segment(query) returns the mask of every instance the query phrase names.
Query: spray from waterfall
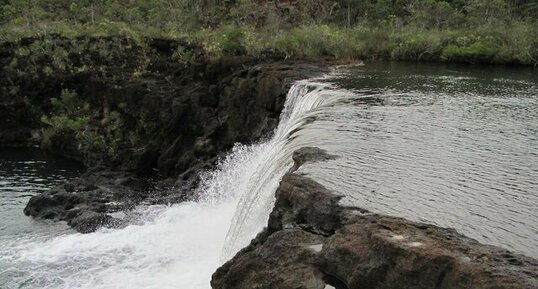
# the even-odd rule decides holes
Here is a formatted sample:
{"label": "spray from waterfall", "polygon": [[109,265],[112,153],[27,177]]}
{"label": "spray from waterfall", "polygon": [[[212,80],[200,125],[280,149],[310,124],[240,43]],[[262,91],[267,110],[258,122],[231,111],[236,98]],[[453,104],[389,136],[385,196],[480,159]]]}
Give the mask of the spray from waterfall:
{"label": "spray from waterfall", "polygon": [[220,265],[248,243],[265,226],[274,201],[274,193],[282,177],[293,164],[291,154],[298,148],[315,144],[316,139],[307,137],[300,141],[296,139],[302,128],[318,113],[317,108],[334,100],[332,93],[323,94],[331,85],[312,81],[298,81],[289,91],[279,125],[271,139],[250,145],[236,145],[218,164],[215,170],[204,173],[197,194],[203,196],[196,202],[187,202],[170,206],[138,207],[139,213],[145,218],[121,230],[106,229],[90,234],[71,234],[49,239],[33,239],[17,240],[17,244],[0,245],[1,250],[11,250],[0,257],[0,262],[18,263],[17,269],[0,272],[13,281],[6,288],[27,284],[21,288],[208,288],[211,275]]}

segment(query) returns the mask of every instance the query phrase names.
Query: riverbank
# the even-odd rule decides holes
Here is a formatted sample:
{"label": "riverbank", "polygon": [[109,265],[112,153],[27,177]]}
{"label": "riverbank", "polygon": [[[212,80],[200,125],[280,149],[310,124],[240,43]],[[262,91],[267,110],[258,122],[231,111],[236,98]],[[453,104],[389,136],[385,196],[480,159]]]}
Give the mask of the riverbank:
{"label": "riverbank", "polygon": [[[520,22],[508,24],[489,24],[471,28],[439,28],[426,30],[414,26],[396,27],[362,24],[350,28],[327,24],[303,25],[287,30],[280,30],[276,32],[269,32],[250,26],[230,24],[209,30],[194,31],[185,34],[165,33],[149,34],[145,31],[131,30],[130,26],[117,32],[97,32],[92,28],[84,27],[74,31],[52,28],[47,32],[33,31],[18,32],[8,37],[8,41],[40,35],[60,35],[64,37],[99,37],[106,36],[131,39],[160,38],[194,44],[216,58],[231,55],[243,55],[256,58],[276,57],[282,59],[322,58],[345,61],[359,60],[380,61],[401,61],[488,64],[521,65],[536,67],[538,63],[538,44],[535,37],[538,33],[537,25]],[[184,51],[178,51],[177,55],[180,61],[188,62],[190,55]]]}

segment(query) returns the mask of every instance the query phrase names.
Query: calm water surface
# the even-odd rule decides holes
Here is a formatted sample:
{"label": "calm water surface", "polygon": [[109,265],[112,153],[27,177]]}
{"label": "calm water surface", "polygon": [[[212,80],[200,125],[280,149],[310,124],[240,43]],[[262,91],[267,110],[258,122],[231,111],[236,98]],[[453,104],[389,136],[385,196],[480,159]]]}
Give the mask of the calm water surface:
{"label": "calm water surface", "polygon": [[81,167],[78,163],[56,156],[51,156],[37,150],[12,148],[0,148],[0,236],[4,237],[8,236],[12,237],[43,231],[55,230],[64,226],[58,226],[44,222],[37,222],[25,216],[22,210],[30,197],[60,184],[67,179],[79,175],[81,171]]}
{"label": "calm water surface", "polygon": [[305,167],[303,171],[333,190],[347,196],[344,202],[378,212],[454,228],[464,234],[486,243],[500,246],[538,258],[538,72],[531,69],[518,68],[399,64],[384,63],[340,69],[336,80],[332,80],[338,87],[350,90],[351,94],[332,105],[324,108],[314,121],[297,134],[298,138],[319,136],[316,141],[322,147],[339,156],[337,160]]}

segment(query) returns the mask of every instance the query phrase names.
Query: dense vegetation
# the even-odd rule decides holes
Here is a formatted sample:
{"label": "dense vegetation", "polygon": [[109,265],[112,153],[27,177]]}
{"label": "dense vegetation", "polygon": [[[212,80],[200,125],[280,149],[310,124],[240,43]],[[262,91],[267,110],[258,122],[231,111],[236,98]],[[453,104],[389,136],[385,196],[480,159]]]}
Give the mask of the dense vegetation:
{"label": "dense vegetation", "polygon": [[332,57],[340,59],[369,59],[422,60],[499,63],[516,63],[536,65],[538,61],[538,0],[309,0],[268,1],[260,0],[81,0],[0,0],[0,28],[3,32],[1,38],[11,39],[28,36],[58,34],[66,36],[93,35],[123,35],[137,39],[148,37],[161,37],[182,38],[202,45],[211,54],[247,54],[255,56],[276,55],[287,57]]}

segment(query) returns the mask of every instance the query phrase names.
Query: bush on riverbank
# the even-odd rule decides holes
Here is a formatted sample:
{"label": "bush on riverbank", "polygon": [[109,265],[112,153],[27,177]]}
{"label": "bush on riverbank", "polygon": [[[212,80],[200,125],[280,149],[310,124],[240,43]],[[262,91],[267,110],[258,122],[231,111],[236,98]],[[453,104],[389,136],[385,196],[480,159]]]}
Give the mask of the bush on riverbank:
{"label": "bush on riverbank", "polygon": [[361,1],[356,0],[312,1],[258,1],[246,0],[206,1],[198,0],[172,1],[165,0],[153,1],[143,0],[94,2],[90,1],[4,0],[0,2],[0,28],[5,32],[0,38],[7,40],[30,36],[58,34],[68,37],[117,35],[139,40],[146,38],[164,37],[186,39],[192,43],[201,43],[212,56],[246,54],[255,56],[278,55],[289,58],[306,57],[329,57],[339,59],[380,59],[485,63],[514,63],[532,65],[538,65],[538,0],[437,0]]}
{"label": "bush on riverbank", "polygon": [[280,55],[287,58],[318,57],[328,57],[336,59],[361,59],[376,60],[383,59],[398,60],[482,63],[519,64],[538,65],[538,28],[522,23],[511,23],[510,27],[498,28],[485,25],[473,30],[467,29],[442,29],[425,31],[412,26],[408,26],[397,31],[389,27],[371,27],[363,25],[347,28],[323,24],[319,25],[301,26],[274,34],[269,34],[251,27],[227,26],[214,31],[196,35],[195,41],[201,41],[208,52],[221,55],[229,53],[238,54],[247,54],[255,56]]}

